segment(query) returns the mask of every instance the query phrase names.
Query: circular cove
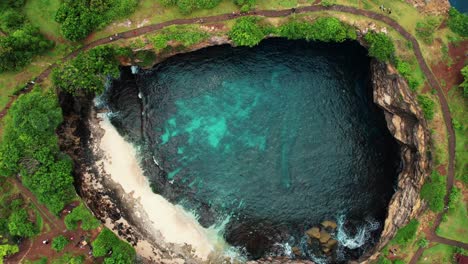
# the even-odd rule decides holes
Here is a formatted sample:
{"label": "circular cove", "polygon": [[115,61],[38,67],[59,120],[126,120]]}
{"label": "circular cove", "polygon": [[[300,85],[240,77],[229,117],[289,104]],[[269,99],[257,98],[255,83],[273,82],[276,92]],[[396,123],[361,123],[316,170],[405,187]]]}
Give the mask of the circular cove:
{"label": "circular cove", "polygon": [[[205,227],[224,223],[223,235],[228,243],[241,249],[252,259],[275,255],[287,255],[291,257],[343,261],[358,257],[377,241],[398,174],[399,159],[397,143],[387,129],[383,113],[373,102],[367,51],[355,41],[336,44],[295,41],[274,38],[262,41],[258,46],[251,48],[224,45],[206,48],[198,51],[174,56],[148,70],[133,74],[127,67],[107,92],[108,104],[113,113],[112,123],[135,144],[139,145],[143,159],[142,166],[150,180],[154,191],[198,215],[200,223]],[[326,220],[336,221],[338,225],[319,229],[338,242],[324,252],[325,244],[311,234],[310,229]]]}

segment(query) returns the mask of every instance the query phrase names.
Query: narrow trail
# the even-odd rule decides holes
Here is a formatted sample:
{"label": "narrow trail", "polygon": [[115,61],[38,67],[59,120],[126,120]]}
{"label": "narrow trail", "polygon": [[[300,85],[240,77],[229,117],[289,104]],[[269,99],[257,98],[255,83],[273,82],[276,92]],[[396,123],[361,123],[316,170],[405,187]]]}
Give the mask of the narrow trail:
{"label": "narrow trail", "polygon": [[[122,32],[115,36],[102,38],[89,43],[65,56],[60,62],[65,62],[77,56],[81,52],[93,48],[97,46],[111,43],[123,38],[128,39],[147,34],[172,25],[197,24],[220,22],[233,19],[244,16],[285,17],[295,13],[304,13],[326,11],[334,11],[363,16],[385,23],[394,29],[406,39],[412,43],[414,53],[420,67],[424,73],[429,84],[432,88],[436,90],[448,136],[448,155],[449,153],[448,165],[445,204],[447,206],[452,188],[454,184],[455,134],[452,122],[452,119],[447,100],[441,87],[432,71],[424,59],[418,41],[395,20],[383,14],[347,6],[335,5],[327,7],[320,5],[312,5],[310,6],[298,7],[293,11],[292,9],[276,10],[265,10],[251,11],[246,13],[226,14],[196,18],[178,19],[150,25]],[[446,209],[438,214],[434,223],[429,240],[440,243],[461,247],[467,249],[468,244],[443,238],[436,235],[435,231],[442,221],[442,216],[446,213]],[[47,77],[57,65],[55,62],[34,79],[34,83],[41,83]],[[11,97],[6,107],[0,113],[0,119],[4,117],[12,103],[19,96],[16,95]],[[410,264],[415,264],[425,249],[419,248],[411,260]],[[33,88],[34,84],[30,83],[20,94],[29,92]]]}

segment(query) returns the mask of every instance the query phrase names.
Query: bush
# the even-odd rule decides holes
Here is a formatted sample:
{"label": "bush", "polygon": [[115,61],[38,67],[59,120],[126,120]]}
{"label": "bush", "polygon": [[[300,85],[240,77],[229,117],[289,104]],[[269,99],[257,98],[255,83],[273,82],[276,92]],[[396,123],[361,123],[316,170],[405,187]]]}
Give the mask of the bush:
{"label": "bush", "polygon": [[1,244],[0,247],[0,264],[4,257],[20,252],[19,251],[19,247],[16,245],[5,244]]}
{"label": "bush", "polygon": [[7,37],[0,37],[0,72],[11,70],[18,70],[30,63],[33,57],[45,51],[53,46],[53,42],[46,39],[39,31],[39,29],[29,24],[28,24],[18,29],[13,31]]}
{"label": "bush", "polygon": [[285,37],[289,39],[301,39],[321,41],[328,42],[342,42],[348,39],[356,39],[356,34],[355,29],[350,26],[343,23],[339,20],[335,18],[331,17],[318,18],[318,19],[312,23],[307,22],[303,21],[299,21],[294,19],[289,21],[281,26],[278,31],[280,36]]}
{"label": "bush", "polygon": [[198,43],[208,38],[209,36],[207,33],[201,30],[197,26],[191,25],[177,25],[171,26],[166,28],[162,30],[155,36],[149,37],[150,40],[153,44],[154,48],[158,51],[163,49],[167,47],[169,41],[173,40],[178,42],[187,47]]}
{"label": "bush", "polygon": [[415,91],[417,87],[421,84],[421,80],[420,80],[415,76],[414,71],[414,70],[408,62],[398,59],[396,59],[396,67],[399,73],[406,79],[411,90]]}
{"label": "bush", "polygon": [[54,238],[52,241],[51,247],[57,252],[59,252],[61,251],[68,245],[69,241],[67,238],[62,235],[59,236]]}
{"label": "bush", "polygon": [[100,223],[82,203],[78,207],[74,208],[72,212],[65,217],[64,221],[67,228],[67,229],[72,230],[76,230],[78,227],[78,223],[81,222],[81,228],[84,230],[91,230],[97,228],[100,224]]}
{"label": "bush", "polygon": [[449,11],[449,18],[447,22],[448,25],[451,30],[456,33],[464,37],[468,37],[468,15],[460,13],[459,11],[452,7]]}
{"label": "bush", "polygon": [[108,24],[113,20],[127,15],[133,13],[138,3],[138,0],[102,0],[98,1],[78,0],[62,0],[59,8],[56,13],[55,18],[56,22],[61,23],[61,31],[64,37],[72,41],[77,41],[84,38],[95,29],[100,28]]}
{"label": "bush", "polygon": [[12,9],[8,9],[0,13],[0,29],[5,32],[9,33],[21,28],[25,22],[26,20],[25,16],[17,10]]}
{"label": "bush", "polygon": [[468,97],[468,65],[467,65],[462,68],[461,72],[464,78],[463,82],[460,85],[460,86],[463,90],[463,93],[465,97]]}
{"label": "bush", "polygon": [[422,238],[418,241],[417,245],[422,248],[426,248],[429,244],[429,242],[426,238]]}
{"label": "bush", "polygon": [[82,92],[89,94],[99,94],[103,92],[105,81],[110,77],[118,78],[119,74],[119,62],[117,58],[118,53],[116,49],[110,46],[99,46],[85,53],[81,53],[74,59],[55,69],[52,74],[52,79],[55,87],[63,90],[72,94],[76,94]]}
{"label": "bush", "polygon": [[439,212],[443,210],[444,206],[444,198],[446,193],[445,180],[437,171],[433,171],[431,178],[426,181],[423,186],[420,193],[421,197],[427,201],[431,210],[435,212]]}
{"label": "bush", "polygon": [[453,187],[451,192],[450,195],[449,199],[449,203],[448,208],[449,206],[449,212],[454,212],[458,202],[460,200],[461,196],[461,190],[455,187]]}
{"label": "bush", "polygon": [[389,61],[394,58],[395,49],[394,45],[391,39],[384,33],[380,33],[370,32],[365,35],[364,39],[368,42],[369,46],[369,55],[376,58],[380,61]]}
{"label": "bush", "polygon": [[426,44],[432,44],[433,42],[433,34],[439,25],[440,24],[436,17],[431,17],[426,20],[427,21],[421,22],[417,22],[416,25],[416,35],[422,39]]}
{"label": "bush", "polygon": [[383,256],[379,257],[379,258],[377,262],[377,264],[392,264],[392,261],[387,258]]}
{"label": "bush", "polygon": [[21,174],[23,184],[37,197],[40,202],[45,204],[52,212],[57,213],[74,197],[73,179],[71,175],[72,163],[68,157],[60,153],[58,146],[58,141],[55,130],[62,121],[62,114],[55,95],[51,93],[43,94],[37,89],[29,93],[20,96],[13,104],[4,120],[3,133],[0,145],[0,175],[6,175]]}
{"label": "bush", "polygon": [[233,40],[234,44],[238,46],[247,46],[252,47],[256,45],[264,38],[265,34],[262,28],[258,23],[259,19],[255,17],[243,17],[238,19],[237,19],[232,29],[228,33],[229,37]]}
{"label": "bush", "polygon": [[234,0],[234,3],[240,7],[240,11],[243,12],[247,12],[252,9],[255,5],[256,4],[256,0]]}
{"label": "bush", "polygon": [[408,244],[409,242],[413,240],[416,234],[417,230],[419,226],[419,222],[415,219],[413,219],[405,226],[399,229],[396,234],[393,240],[394,241],[399,245],[404,246]]}
{"label": "bush", "polygon": [[434,110],[435,104],[433,100],[428,96],[424,95],[418,95],[417,100],[418,98],[418,102],[421,107],[425,117],[426,117],[427,120],[432,120],[434,116]]}
{"label": "bush", "polygon": [[102,257],[107,255],[111,250],[112,252],[110,257],[105,257],[104,263],[112,264],[110,263],[130,264],[134,263],[135,255],[136,257],[135,249],[129,244],[125,242],[120,240],[113,232],[106,228],[104,229],[92,243],[93,251],[93,255],[96,257]]}
{"label": "bush", "polygon": [[38,233],[38,231],[35,227],[33,222],[29,221],[29,217],[27,211],[23,208],[22,208],[15,211],[13,211],[9,218],[8,222],[8,226],[9,232],[11,235],[23,237],[31,237]]}
{"label": "bush", "polygon": [[165,6],[177,6],[179,10],[182,14],[189,14],[195,10],[200,9],[211,9],[217,6],[221,1],[222,0],[159,0],[160,3]]}

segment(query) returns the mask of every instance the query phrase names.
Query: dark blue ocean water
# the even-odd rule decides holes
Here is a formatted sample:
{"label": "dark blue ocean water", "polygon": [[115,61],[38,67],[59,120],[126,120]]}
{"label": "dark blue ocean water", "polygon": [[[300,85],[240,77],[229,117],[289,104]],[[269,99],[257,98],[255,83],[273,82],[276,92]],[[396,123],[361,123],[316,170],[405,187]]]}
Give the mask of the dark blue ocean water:
{"label": "dark blue ocean water", "polygon": [[[270,39],[253,48],[211,47],[199,51],[170,58],[153,69],[133,76],[127,72],[110,89],[110,104],[115,113],[114,122],[124,134],[131,136],[137,144],[144,145],[146,160],[144,166],[155,190],[174,202],[179,203],[198,214],[203,225],[207,226],[231,217],[225,231],[226,240],[234,245],[246,248],[251,257],[259,257],[272,252],[276,243],[301,246],[306,253],[309,249],[304,240],[304,231],[321,221],[345,216],[350,227],[361,228],[367,223],[382,224],[397,174],[398,158],[396,144],[386,128],[383,114],[373,102],[369,78],[369,60],[364,49],[356,43],[330,44]],[[378,234],[378,230],[365,237],[366,241],[358,254],[371,245]],[[142,102],[136,95],[139,91]]]}
{"label": "dark blue ocean water", "polygon": [[454,7],[459,11],[462,13],[468,13],[468,0],[449,0],[450,4]]}

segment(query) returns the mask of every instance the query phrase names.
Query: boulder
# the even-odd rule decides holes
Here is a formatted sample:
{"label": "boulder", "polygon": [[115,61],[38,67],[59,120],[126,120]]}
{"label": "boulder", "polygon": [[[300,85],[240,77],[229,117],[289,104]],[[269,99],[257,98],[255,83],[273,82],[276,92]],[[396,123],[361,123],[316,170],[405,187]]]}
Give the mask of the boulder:
{"label": "boulder", "polygon": [[292,253],[293,251],[294,255],[299,256],[303,255],[302,254],[301,250],[297,247],[295,246],[293,247],[292,248]]}
{"label": "boulder", "polygon": [[324,244],[328,242],[330,240],[331,236],[329,233],[324,230],[323,229],[320,233],[320,239],[319,237],[320,243]]}
{"label": "boulder", "polygon": [[331,221],[328,220],[324,221],[320,224],[325,228],[327,228],[336,229],[337,227],[337,225],[335,221]]}
{"label": "boulder", "polygon": [[311,238],[313,238],[320,239],[321,233],[319,228],[317,227],[313,227],[306,231],[306,234]]}

